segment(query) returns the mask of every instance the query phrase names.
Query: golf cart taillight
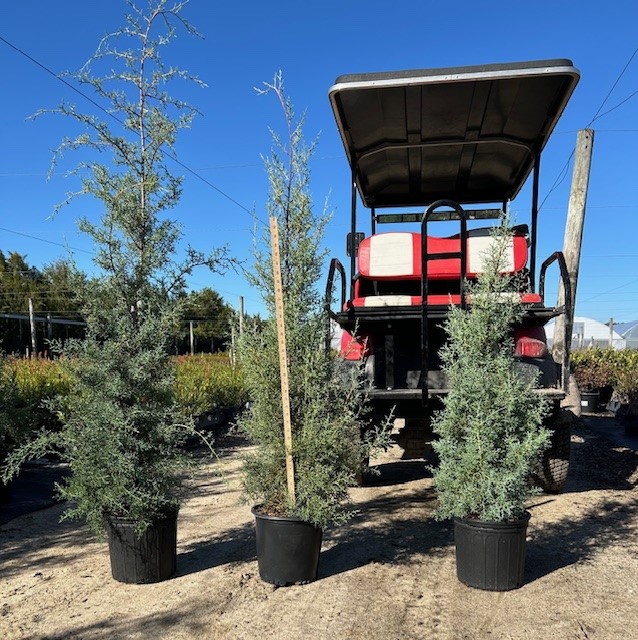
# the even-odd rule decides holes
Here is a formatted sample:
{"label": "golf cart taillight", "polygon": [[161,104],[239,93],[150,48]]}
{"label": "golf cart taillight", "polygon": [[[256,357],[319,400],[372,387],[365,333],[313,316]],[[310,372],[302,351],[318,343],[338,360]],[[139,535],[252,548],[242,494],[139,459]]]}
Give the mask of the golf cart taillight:
{"label": "golf cart taillight", "polygon": [[369,355],[369,340],[360,336],[354,336],[347,331],[343,331],[341,341],[341,357],[347,360],[356,361],[361,360]]}
{"label": "golf cart taillight", "polygon": [[547,356],[549,352],[546,342],[545,332],[543,327],[532,327],[530,328],[520,329],[516,331],[514,336],[515,344],[515,356],[521,357],[540,358]]}

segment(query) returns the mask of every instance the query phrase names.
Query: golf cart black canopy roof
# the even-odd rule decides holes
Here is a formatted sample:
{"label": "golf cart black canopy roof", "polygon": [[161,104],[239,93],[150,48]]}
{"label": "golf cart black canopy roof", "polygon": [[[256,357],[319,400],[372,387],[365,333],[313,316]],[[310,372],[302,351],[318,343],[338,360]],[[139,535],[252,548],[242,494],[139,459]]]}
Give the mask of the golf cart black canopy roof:
{"label": "golf cart black canopy roof", "polygon": [[329,94],[337,125],[364,205],[368,207],[425,206],[441,198],[451,199],[463,204],[470,203],[502,202],[514,198],[527,178],[563,111],[579,79],[579,73],[570,60],[558,59],[517,63],[345,75],[338,77]]}

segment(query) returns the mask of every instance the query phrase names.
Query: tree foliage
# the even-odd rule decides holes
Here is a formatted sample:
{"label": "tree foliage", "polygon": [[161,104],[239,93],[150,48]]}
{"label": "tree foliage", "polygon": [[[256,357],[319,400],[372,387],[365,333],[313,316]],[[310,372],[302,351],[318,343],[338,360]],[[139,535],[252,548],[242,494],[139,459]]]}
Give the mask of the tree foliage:
{"label": "tree foliage", "polygon": [[[35,316],[81,321],[80,304],[77,293],[85,276],[76,269],[71,262],[61,259],[46,265],[41,269],[27,263],[27,257],[16,252],[9,252],[7,257],[0,250],[0,313],[26,315],[29,311],[28,299],[32,299]],[[22,352],[30,342],[28,321],[9,318],[0,318],[0,334],[1,348],[5,353]],[[84,332],[82,327],[75,325],[68,325],[36,323],[38,351],[42,352],[48,350],[50,341],[83,336]]]}
{"label": "tree foliage", "polygon": [[66,344],[65,353],[75,381],[75,393],[57,404],[64,423],[59,433],[44,434],[13,457],[14,464],[50,447],[58,450],[70,463],[72,474],[60,487],[60,494],[73,505],[67,515],[86,517],[93,530],[100,533],[105,514],[127,516],[137,521],[139,530],[177,506],[178,471],[183,461],[180,446],[190,425],[182,420],[174,398],[174,367],[168,355],[173,332],[183,313],[178,300],[186,277],[199,264],[218,270],[225,255],[220,249],[206,255],[189,248],[183,261],[176,260],[180,229],[165,213],[176,206],[181,194],[181,178],[170,173],[165,157],[172,152],[178,131],[189,126],[196,110],[168,93],[167,86],[177,79],[199,81],[178,68],[166,65],[160,55],[179,29],[196,33],[180,13],[185,3],[153,0],[144,13],[130,1],[131,13],[124,28],[104,38],[93,56],[77,75],[78,82],[95,92],[96,99],[109,105],[108,117],[85,112],[65,103],[55,111],[77,123],[83,131],[74,138],[64,138],[55,156],[70,150],[83,152],[81,158],[104,157],[106,161],[83,159],[76,170],[82,185],[78,193],[93,196],[104,206],[100,221],[80,220],[80,229],[91,237],[97,250],[95,262],[101,274],[80,289],[82,311],[87,324],[87,339]]}
{"label": "tree foliage", "polygon": [[525,509],[525,501],[530,493],[529,477],[549,442],[549,433],[542,425],[547,408],[543,399],[533,391],[537,380],[524,380],[516,371],[513,342],[511,336],[512,326],[521,319],[523,311],[515,278],[501,275],[505,249],[509,243],[509,232],[505,223],[496,232],[492,249],[486,257],[485,270],[476,284],[469,286],[470,309],[451,307],[444,327],[449,339],[441,352],[443,369],[448,376],[450,392],[444,400],[444,410],[435,417],[434,431],[441,437],[432,444],[440,457],[440,466],[433,472],[439,500],[436,517],[474,517],[488,521],[499,521],[521,517]]}
{"label": "tree foliage", "polygon": [[[228,348],[230,344],[232,327],[235,322],[235,311],[230,305],[226,303],[220,294],[210,288],[206,287],[200,290],[189,292],[184,301],[184,321],[192,320],[194,325],[194,334],[197,351],[208,351],[212,352]],[[181,332],[182,341],[188,341],[188,327]]]}
{"label": "tree foliage", "polygon": [[348,488],[353,485],[365,452],[360,436],[366,404],[359,367],[349,368],[324,346],[325,314],[318,284],[326,254],[320,246],[330,212],[315,213],[310,190],[310,159],[315,146],[304,143],[303,118],[295,124],[292,104],[284,94],[282,78],[279,73],[272,84],[267,84],[264,93],[273,93],[282,104],[288,134],[284,139],[273,133],[273,153],[265,163],[269,182],[268,214],[278,219],[289,375],[296,496],[295,505],[289,498],[286,479],[285,452],[272,263],[268,230],[256,239],[254,269],[248,276],[252,284],[261,291],[269,314],[261,328],[249,327],[239,341],[239,358],[251,400],[249,409],[240,420],[240,425],[256,445],[255,452],[247,457],[245,464],[245,494],[269,514],[295,516],[321,527],[344,519]]}

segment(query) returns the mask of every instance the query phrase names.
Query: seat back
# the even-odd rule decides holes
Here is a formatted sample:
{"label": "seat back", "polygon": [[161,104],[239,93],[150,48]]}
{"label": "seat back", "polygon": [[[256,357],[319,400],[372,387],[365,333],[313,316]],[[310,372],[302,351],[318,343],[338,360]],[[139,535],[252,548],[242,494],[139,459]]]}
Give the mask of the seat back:
{"label": "seat back", "polygon": [[[360,276],[372,280],[386,281],[397,280],[421,280],[421,237],[419,233],[405,232],[388,232],[367,237],[360,243],[358,253],[358,267]],[[427,248],[430,259],[428,265],[428,280],[446,280],[459,279],[461,275],[460,258],[435,259],[437,254],[460,252],[460,239],[457,235],[445,238],[428,236]],[[489,228],[468,231],[467,246],[467,277],[473,279],[484,270],[486,257],[494,241]],[[505,258],[503,273],[508,274],[519,272],[526,266],[528,257],[527,240],[521,232],[512,235]]]}

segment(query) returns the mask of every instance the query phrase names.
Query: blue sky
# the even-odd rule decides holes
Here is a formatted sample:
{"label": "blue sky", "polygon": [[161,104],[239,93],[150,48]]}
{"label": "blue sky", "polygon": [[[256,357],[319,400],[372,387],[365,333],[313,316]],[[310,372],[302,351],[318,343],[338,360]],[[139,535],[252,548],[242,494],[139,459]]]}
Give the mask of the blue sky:
{"label": "blue sky", "polygon": [[[202,114],[181,137],[177,148],[179,160],[205,178],[214,188],[175,165],[174,172],[185,175],[183,200],[172,214],[182,225],[186,241],[203,250],[227,243],[239,258],[250,260],[253,209],[264,220],[267,182],[261,159],[271,148],[269,127],[282,131],[283,119],[274,97],[258,96],[254,89],[282,69],[287,92],[299,113],[306,110],[306,138],[320,137],[312,166],[314,202],[320,208],[327,196],[334,213],[325,244],[342,261],[349,216],[349,170],[328,101],[328,90],[339,74],[569,57],[581,73],[581,80],[544,154],[541,175],[538,262],[562,246],[573,165],[568,161],[579,131],[594,120],[595,140],[576,312],[605,322],[611,317],[620,322],[638,319],[638,95],[638,35],[638,3],[613,0],[602,5],[594,1],[476,2],[334,1],[300,3],[291,1],[223,3],[191,0],[183,14],[205,37],[201,40],[182,33],[168,51],[167,61],[183,66],[207,82],[207,89],[175,85],[174,93],[194,104]],[[0,67],[3,71],[0,168],[0,250],[25,253],[30,264],[40,267],[68,253],[61,245],[69,244],[80,267],[90,271],[92,246],[75,228],[78,216],[98,217],[99,207],[89,200],[78,201],[51,218],[52,211],[79,183],[61,170],[47,181],[51,152],[69,130],[69,123],[58,117],[27,118],[40,108],[54,108],[63,100],[91,109],[83,99],[27,58],[0,41]],[[0,8],[0,36],[55,72],[75,71],[91,56],[102,36],[122,25],[127,8],[123,0],[60,0],[4,2]],[[238,274],[220,276],[199,270],[192,278],[192,288],[213,287],[235,308],[243,295],[247,312],[263,312],[259,297]],[[527,221],[532,185],[527,185],[512,206],[518,221]],[[555,287],[548,285],[548,303],[555,297]]]}

